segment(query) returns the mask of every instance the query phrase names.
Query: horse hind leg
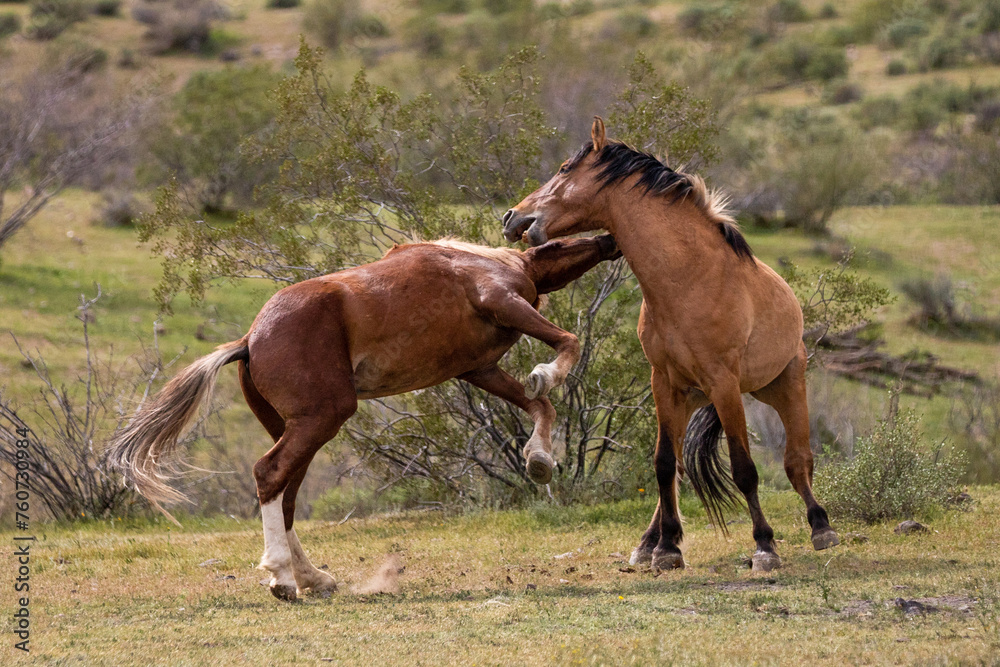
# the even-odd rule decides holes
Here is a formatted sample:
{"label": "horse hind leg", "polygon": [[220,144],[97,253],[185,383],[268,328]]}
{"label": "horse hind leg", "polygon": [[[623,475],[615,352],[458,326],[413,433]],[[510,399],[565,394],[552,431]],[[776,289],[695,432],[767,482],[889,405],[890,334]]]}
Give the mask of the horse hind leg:
{"label": "horse hind leg", "polygon": [[[294,601],[300,588],[295,576],[296,568],[301,575],[312,572],[302,564],[308,562],[292,529],[295,496],[298,490],[298,484],[292,485],[293,480],[298,479],[299,483],[314,455],[324,444],[334,437],[342,424],[356,411],[357,402],[353,393],[340,405],[325,406],[318,417],[301,417],[286,421],[285,431],[274,447],[255,464],[254,473],[258,489],[264,532],[265,549],[258,567],[271,573],[270,590],[279,600]],[[310,580],[303,579],[303,583],[314,583]]]}
{"label": "horse hind leg", "polygon": [[777,379],[752,395],[776,410],[785,428],[786,440],[784,467],[789,480],[806,505],[808,521],[812,530],[811,539],[815,550],[823,550],[839,544],[839,538],[830,525],[826,510],[819,504],[812,492],[813,455],[810,447],[809,422],[805,377],[806,356],[804,346]]}
{"label": "horse hind leg", "polygon": [[286,540],[290,549],[292,574],[296,585],[296,592],[298,596],[309,594],[321,597],[330,597],[337,588],[336,580],[329,574],[315,567],[310,561],[302,547],[293,525],[297,492],[306,474],[307,467],[303,465],[289,483],[282,498]]}

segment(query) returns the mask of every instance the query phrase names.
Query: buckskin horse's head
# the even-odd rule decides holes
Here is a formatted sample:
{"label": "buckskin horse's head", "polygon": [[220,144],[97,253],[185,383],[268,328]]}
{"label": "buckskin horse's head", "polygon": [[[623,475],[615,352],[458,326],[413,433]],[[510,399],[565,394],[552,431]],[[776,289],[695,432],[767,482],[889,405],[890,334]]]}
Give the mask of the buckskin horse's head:
{"label": "buckskin horse's head", "polygon": [[575,155],[563,163],[557,173],[546,183],[508,211],[503,217],[504,235],[508,241],[514,242],[523,237],[530,246],[538,246],[550,239],[600,228],[601,212],[605,205],[604,198],[600,196],[602,185],[598,179],[597,170],[592,169],[597,155],[607,144],[605,127],[601,118],[595,116],[590,141]]}

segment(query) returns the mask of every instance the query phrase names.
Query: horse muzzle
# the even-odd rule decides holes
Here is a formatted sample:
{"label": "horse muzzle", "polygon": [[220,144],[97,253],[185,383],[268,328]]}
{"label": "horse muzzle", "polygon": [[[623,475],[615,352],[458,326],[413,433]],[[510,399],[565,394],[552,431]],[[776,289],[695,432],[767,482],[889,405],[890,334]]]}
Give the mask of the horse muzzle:
{"label": "horse muzzle", "polygon": [[503,217],[503,233],[506,240],[513,243],[521,239],[524,232],[530,228],[537,220],[536,216],[532,215],[524,215],[513,209],[509,209]]}

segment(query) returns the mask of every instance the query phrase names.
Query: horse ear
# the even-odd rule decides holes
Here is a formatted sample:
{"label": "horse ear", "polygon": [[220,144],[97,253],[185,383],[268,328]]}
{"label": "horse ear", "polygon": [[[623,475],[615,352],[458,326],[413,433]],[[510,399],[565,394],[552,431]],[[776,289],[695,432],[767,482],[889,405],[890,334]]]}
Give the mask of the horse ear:
{"label": "horse ear", "polygon": [[599,152],[606,144],[606,132],[603,119],[599,116],[595,116],[592,128],[592,136],[593,148],[595,152]]}

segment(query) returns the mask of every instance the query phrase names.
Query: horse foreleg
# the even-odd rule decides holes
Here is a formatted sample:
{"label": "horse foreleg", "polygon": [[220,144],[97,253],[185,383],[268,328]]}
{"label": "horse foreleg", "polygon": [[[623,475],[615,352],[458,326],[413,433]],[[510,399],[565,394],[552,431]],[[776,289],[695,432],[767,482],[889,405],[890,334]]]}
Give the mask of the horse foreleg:
{"label": "horse foreleg", "polygon": [[526,396],[530,399],[545,395],[554,388],[563,384],[570,371],[580,358],[580,345],[576,336],[558,327],[539,314],[532,306],[522,299],[505,295],[490,304],[494,315],[500,324],[542,341],[557,351],[557,358],[552,363],[540,363],[533,369],[526,383]]}
{"label": "horse foreleg", "polygon": [[814,497],[811,486],[813,470],[813,456],[810,446],[808,409],[805,382],[806,352],[803,344],[798,355],[788,365],[779,377],[753,395],[776,410],[785,428],[786,440],[784,467],[789,481],[802,498],[807,508],[807,518],[812,530],[811,540],[816,551],[839,545],[839,538],[830,525],[827,513]]}
{"label": "horse foreleg", "polygon": [[690,411],[683,393],[670,384],[668,375],[653,368],[651,382],[659,428],[657,444],[654,453],[654,469],[659,489],[659,501],[651,523],[631,557],[630,562],[637,563],[649,561],[654,570],[682,569],[685,565],[680,548],[683,532],[678,504],[678,481],[681,468],[680,457]]}
{"label": "horse foreleg", "polygon": [[709,398],[715,406],[724,431],[729,448],[731,469],[734,482],[745,498],[752,522],[756,551],[752,557],[752,568],[756,571],[769,571],[779,567],[781,562],[775,551],[774,536],[773,530],[765,519],[759,502],[758,491],[758,474],[750,453],[746,422],[738,378],[734,376],[712,386]]}
{"label": "horse foreleg", "polygon": [[523,450],[525,460],[526,473],[531,480],[538,484],[548,484],[551,479],[554,466],[554,460],[551,454],[551,428],[556,416],[554,408],[546,397],[527,398],[523,384],[495,365],[488,368],[478,370],[464,375],[459,378],[505,400],[528,413],[534,421],[534,429]]}

